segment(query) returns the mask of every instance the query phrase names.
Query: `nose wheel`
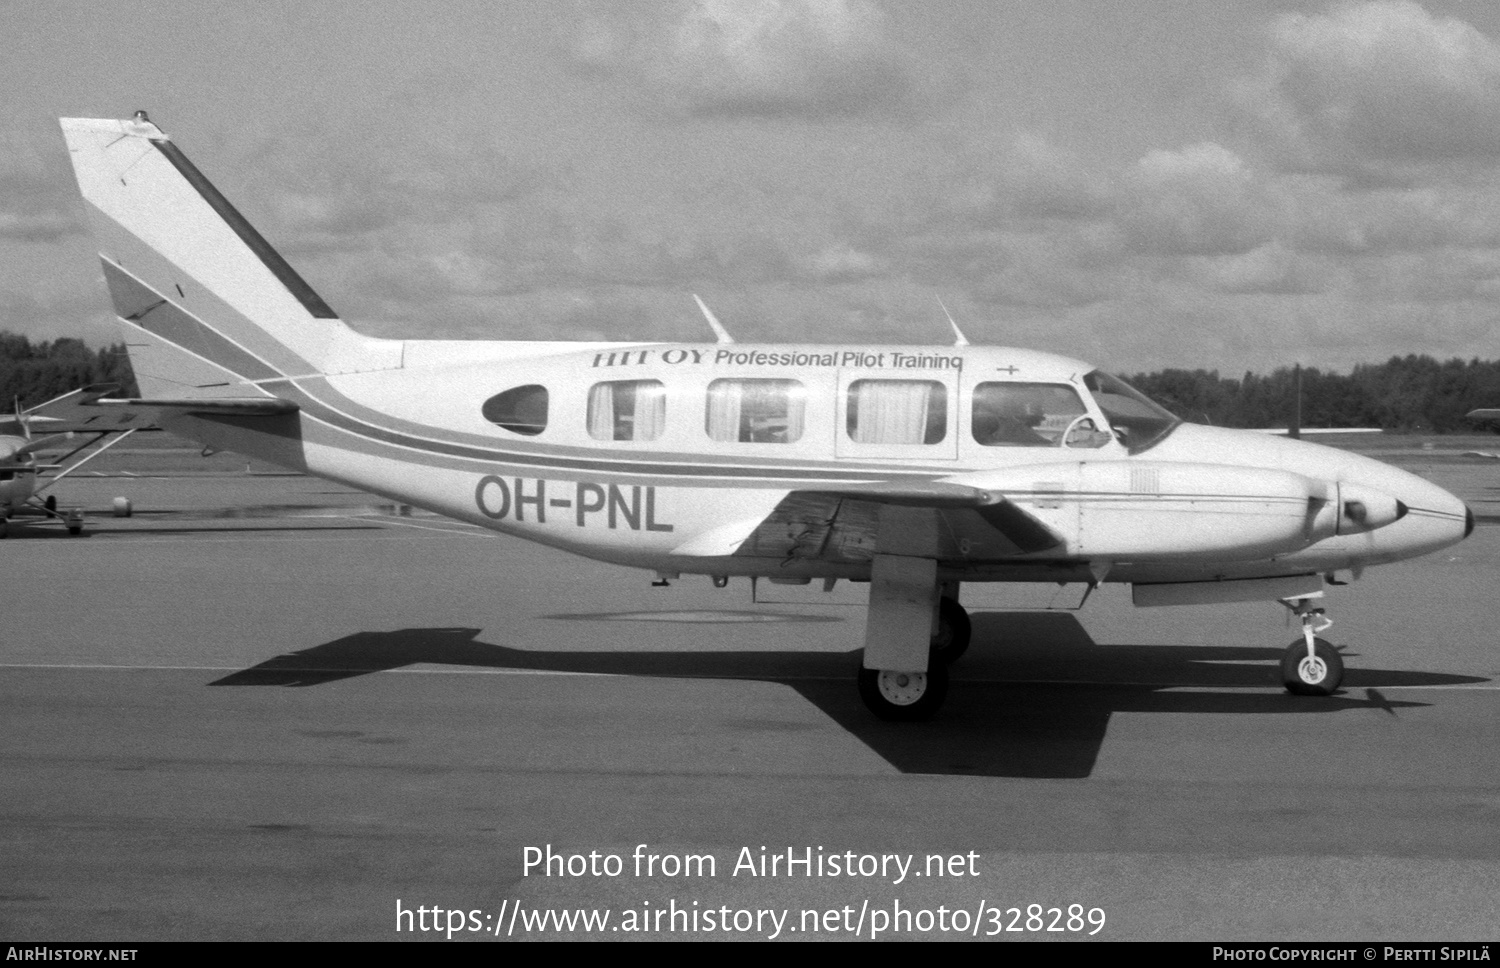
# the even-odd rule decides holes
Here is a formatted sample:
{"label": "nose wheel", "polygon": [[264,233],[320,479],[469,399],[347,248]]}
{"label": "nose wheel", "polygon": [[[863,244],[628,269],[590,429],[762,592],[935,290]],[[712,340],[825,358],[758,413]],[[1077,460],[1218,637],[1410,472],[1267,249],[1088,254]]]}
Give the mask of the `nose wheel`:
{"label": "nose wheel", "polygon": [[1316,696],[1328,696],[1334,694],[1340,686],[1344,670],[1341,656],[1333,645],[1316,634],[1333,625],[1321,608],[1308,608],[1306,599],[1288,605],[1301,619],[1304,634],[1288,646],[1281,661],[1280,668],[1283,684],[1287,691],[1295,695]]}

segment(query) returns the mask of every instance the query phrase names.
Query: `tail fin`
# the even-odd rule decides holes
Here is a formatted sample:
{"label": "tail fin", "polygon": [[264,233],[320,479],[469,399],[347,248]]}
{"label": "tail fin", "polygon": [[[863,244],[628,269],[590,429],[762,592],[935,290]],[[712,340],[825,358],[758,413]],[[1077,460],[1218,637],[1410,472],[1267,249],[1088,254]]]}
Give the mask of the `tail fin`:
{"label": "tail fin", "polygon": [[368,338],[354,333],[142,111],[131,120],[61,119],[61,123],[101,252],[104,274],[117,315],[125,326],[133,365],[145,396],[243,396],[245,382],[400,366],[402,342]]}

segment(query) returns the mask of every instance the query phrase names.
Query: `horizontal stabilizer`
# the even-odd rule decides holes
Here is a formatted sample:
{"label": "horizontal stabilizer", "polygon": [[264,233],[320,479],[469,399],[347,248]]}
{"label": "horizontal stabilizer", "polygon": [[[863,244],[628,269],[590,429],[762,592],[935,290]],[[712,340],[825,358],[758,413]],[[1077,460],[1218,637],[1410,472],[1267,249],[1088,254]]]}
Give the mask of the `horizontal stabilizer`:
{"label": "horizontal stabilizer", "polygon": [[93,402],[92,406],[160,411],[173,411],[184,414],[254,417],[279,415],[297,412],[300,408],[295,402],[276,397],[254,397],[250,398],[178,399],[100,399]]}

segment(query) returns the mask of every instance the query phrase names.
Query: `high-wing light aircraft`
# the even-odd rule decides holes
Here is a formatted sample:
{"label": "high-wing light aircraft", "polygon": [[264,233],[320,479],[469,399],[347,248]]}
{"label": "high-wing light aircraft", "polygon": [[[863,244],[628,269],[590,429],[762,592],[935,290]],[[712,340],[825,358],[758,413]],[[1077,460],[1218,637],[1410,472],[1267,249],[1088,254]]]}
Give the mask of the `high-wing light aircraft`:
{"label": "high-wing light aircraft", "polygon": [[[12,414],[0,415],[0,539],[8,535],[11,516],[28,516],[63,522],[70,534],[76,535],[82,532],[84,517],[78,508],[59,509],[54,495],[41,499],[39,494],[137,429],[133,426],[119,426],[120,421],[105,417],[96,409],[79,412],[78,404],[116,388],[112,384],[77,389],[37,406],[24,410],[17,406]],[[38,463],[37,454],[61,446],[69,447],[67,453],[47,464]],[[33,430],[37,423],[50,431],[39,437]],[[80,415],[79,421],[68,420],[68,415]],[[133,414],[124,423],[134,424]],[[41,476],[44,471],[54,472],[45,478]]]}
{"label": "high-wing light aircraft", "polygon": [[1337,574],[1434,551],[1469,535],[1474,516],[1460,500],[1425,480],[1374,460],[1300,441],[1185,423],[1120,380],[1081,361],[1027,350],[970,346],[960,333],[952,347],[735,344],[709,314],[720,340],[712,344],[377,340],[350,329],[143,112],[129,120],[64,119],[62,125],[101,250],[103,272],[144,397],[99,405],[148,409],[171,431],[482,526],[659,575],[753,576],[787,583],[845,580],[870,583],[860,693],[877,716],[922,719],[941,706],[947,687],[946,665],[968,646],[969,622],[958,596],[964,582],[1129,582],[1138,606],[1280,599],[1303,618],[1304,635],[1289,647],[1281,668],[1288,690],[1325,695],[1338,688],[1343,666],[1311,605]]}
{"label": "high-wing light aircraft", "polygon": [[[71,438],[69,434],[50,434],[38,437],[31,430],[36,408],[23,411],[18,405],[13,414],[0,417],[0,538],[9,533],[9,520],[14,514],[29,511],[46,515],[55,514],[55,500],[50,507],[35,499],[38,474],[52,466],[38,464],[36,452],[62,444]],[[77,533],[70,521],[69,532]]]}

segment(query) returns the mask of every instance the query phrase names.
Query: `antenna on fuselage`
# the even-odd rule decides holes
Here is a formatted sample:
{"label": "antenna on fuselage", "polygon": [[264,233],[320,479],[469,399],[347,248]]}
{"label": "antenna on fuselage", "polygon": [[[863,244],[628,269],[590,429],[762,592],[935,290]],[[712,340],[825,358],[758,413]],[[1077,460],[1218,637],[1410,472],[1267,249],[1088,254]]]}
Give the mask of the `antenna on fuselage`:
{"label": "antenna on fuselage", "polygon": [[735,343],[733,339],[701,298],[694,292],[693,297],[710,326],[716,334],[718,343],[725,344]]}
{"label": "antenna on fuselage", "polygon": [[944,303],[940,297],[937,296],[939,304],[943,311],[956,337],[954,345],[959,347],[970,345],[969,341],[961,330]]}
{"label": "antenna on fuselage", "polygon": [[1301,439],[1303,374],[1301,366],[1298,362],[1294,367],[1293,388],[1293,407],[1287,436],[1292,439]]}

